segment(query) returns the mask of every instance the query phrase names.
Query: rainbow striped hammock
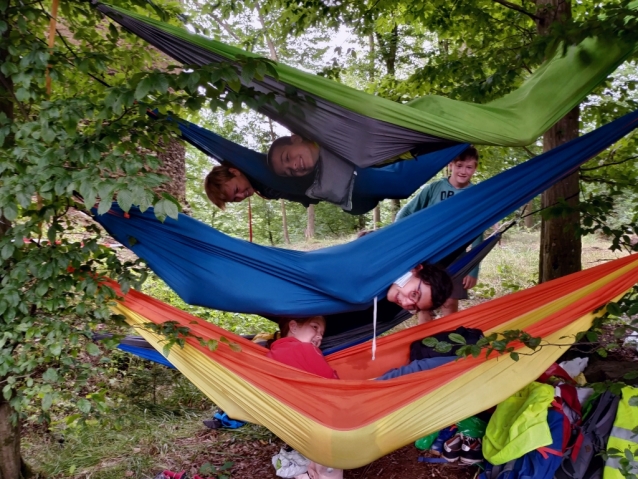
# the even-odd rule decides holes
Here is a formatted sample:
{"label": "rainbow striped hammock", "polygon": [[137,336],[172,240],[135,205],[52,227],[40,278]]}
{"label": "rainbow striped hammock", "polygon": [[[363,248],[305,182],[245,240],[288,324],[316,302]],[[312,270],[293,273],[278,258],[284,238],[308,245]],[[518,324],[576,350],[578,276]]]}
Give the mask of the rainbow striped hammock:
{"label": "rainbow striped hammock", "polygon": [[[232,417],[263,425],[291,446],[318,463],[344,469],[360,467],[421,437],[497,404],[538,377],[575,341],[575,334],[590,327],[598,309],[619,298],[638,282],[638,255],[632,255],[488,302],[428,324],[412,328],[378,339],[376,360],[372,361],[369,343],[360,344],[327,356],[329,364],[338,371],[341,380],[324,379],[266,358],[267,350],[218,327],[135,291],[130,291],[113,307],[159,351],[163,349],[162,338],[144,329],[144,323],[174,321],[190,328],[194,335],[207,339],[219,339],[223,335],[241,347],[238,353],[222,342],[214,353],[201,346],[195,338],[187,338],[184,348],[173,347],[168,356],[171,362],[215,403]],[[465,358],[434,369],[386,381],[371,380],[391,368],[407,363],[409,346],[412,341],[462,325],[481,329],[487,333],[518,329],[543,338],[545,346],[534,352],[517,343],[518,360],[496,355]]]}

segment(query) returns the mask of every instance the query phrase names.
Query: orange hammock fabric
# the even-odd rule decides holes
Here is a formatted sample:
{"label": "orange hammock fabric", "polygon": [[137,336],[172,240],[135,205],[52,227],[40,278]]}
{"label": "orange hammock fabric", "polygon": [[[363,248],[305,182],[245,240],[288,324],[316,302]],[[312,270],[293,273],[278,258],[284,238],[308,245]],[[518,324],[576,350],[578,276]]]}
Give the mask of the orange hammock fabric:
{"label": "orange hammock fabric", "polygon": [[[218,327],[135,291],[130,291],[114,309],[125,316],[130,324],[141,328],[148,322],[176,321],[204,339],[218,339],[223,336],[240,346],[241,352],[236,352],[222,342],[214,353],[201,346],[196,339],[187,338],[185,348],[173,346],[168,359],[231,417],[264,425],[293,447],[318,463],[338,468],[354,468],[365,464],[434,431],[496,405],[541,375],[574,341],[575,334],[589,328],[598,308],[621,296],[638,282],[638,255],[632,255],[562,278],[488,302],[437,321],[404,330],[377,340],[376,360],[372,360],[369,342],[329,355],[326,360],[338,371],[341,380],[324,379],[266,358],[267,350]],[[432,370],[416,373],[385,381],[372,381],[390,368],[407,364],[410,342],[463,325],[481,329],[487,333],[521,328],[551,344],[534,352],[516,344],[521,359],[516,362],[506,356],[493,355],[461,359]],[[139,330],[142,335],[161,351],[162,339],[147,331]]]}

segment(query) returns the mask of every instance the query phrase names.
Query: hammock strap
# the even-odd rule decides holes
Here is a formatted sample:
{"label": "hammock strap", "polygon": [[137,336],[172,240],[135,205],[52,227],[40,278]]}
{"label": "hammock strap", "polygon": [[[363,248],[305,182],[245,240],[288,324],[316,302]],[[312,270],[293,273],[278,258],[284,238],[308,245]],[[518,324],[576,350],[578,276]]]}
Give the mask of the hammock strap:
{"label": "hammock strap", "polygon": [[377,324],[377,296],[374,297],[373,319],[373,330],[372,351],[372,360],[375,360],[376,348],[376,340],[377,332],[376,334]]}

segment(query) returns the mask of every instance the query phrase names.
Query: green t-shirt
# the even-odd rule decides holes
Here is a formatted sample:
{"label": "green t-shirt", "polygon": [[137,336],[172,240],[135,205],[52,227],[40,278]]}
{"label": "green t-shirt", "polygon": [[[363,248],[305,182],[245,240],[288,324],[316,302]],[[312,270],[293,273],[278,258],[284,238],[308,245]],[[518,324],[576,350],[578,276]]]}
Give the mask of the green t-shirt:
{"label": "green t-shirt", "polygon": [[[444,178],[424,186],[415,198],[408,202],[397,214],[396,221],[407,217],[412,214],[439,203],[473,186],[471,183],[466,187],[461,189],[457,188],[450,184],[448,178]],[[472,244],[472,249],[483,241],[483,234],[479,235]],[[479,265],[468,274],[473,277],[478,279]]]}

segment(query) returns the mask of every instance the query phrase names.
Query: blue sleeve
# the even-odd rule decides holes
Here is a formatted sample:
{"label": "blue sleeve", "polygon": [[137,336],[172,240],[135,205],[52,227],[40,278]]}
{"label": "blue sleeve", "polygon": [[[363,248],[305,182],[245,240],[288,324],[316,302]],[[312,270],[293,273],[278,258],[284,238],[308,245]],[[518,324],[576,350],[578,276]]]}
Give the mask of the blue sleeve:
{"label": "blue sleeve", "polygon": [[457,359],[459,357],[455,355],[453,356],[427,358],[419,360],[415,360],[408,364],[408,365],[392,369],[387,372],[378,378],[375,379],[380,380],[386,380],[417,372],[433,369],[448,363]]}

